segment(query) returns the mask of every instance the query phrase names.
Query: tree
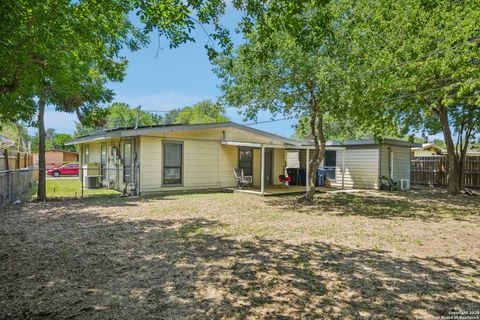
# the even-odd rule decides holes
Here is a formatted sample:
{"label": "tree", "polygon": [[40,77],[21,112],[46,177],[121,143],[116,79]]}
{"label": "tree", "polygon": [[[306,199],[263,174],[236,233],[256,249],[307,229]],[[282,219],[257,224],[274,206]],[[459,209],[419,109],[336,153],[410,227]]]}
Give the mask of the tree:
{"label": "tree", "polygon": [[28,133],[26,126],[21,122],[17,122],[15,123],[9,123],[2,125],[1,129],[1,134],[14,141],[18,151],[26,152],[29,151],[28,143],[32,140]]}
{"label": "tree", "polygon": [[[145,112],[140,109],[132,109],[128,104],[115,102],[106,108],[101,110],[95,110],[101,113],[94,115],[90,114],[85,116],[97,119],[101,117],[103,120],[101,123],[101,129],[110,129],[122,127],[147,126],[155,125],[163,123],[162,117],[160,116]],[[91,119],[88,120],[83,122],[87,123],[82,125],[82,122],[77,122],[75,135],[78,136],[92,134],[100,128],[94,125],[99,123]]]}
{"label": "tree", "polygon": [[[324,127],[325,137],[327,140],[338,141],[344,141],[352,139],[363,139],[372,138],[374,135],[371,131],[365,130],[356,122],[348,118],[336,119],[331,120],[327,113]],[[304,117],[299,119],[297,124],[295,127],[295,137],[301,139],[312,139],[312,135],[310,131],[309,123],[310,119],[308,117]]]}
{"label": "tree", "polygon": [[[125,47],[131,50],[136,50],[147,43],[147,34],[155,29],[170,40],[170,46],[175,47],[186,41],[191,41],[190,32],[196,23],[206,23],[213,22],[219,34],[217,39],[221,39],[222,35],[218,22],[218,15],[224,11],[224,3],[216,0],[196,1],[185,3],[181,0],[153,1],[128,1],[120,0],[73,2],[58,0],[38,1],[28,0],[8,1],[2,4],[0,14],[0,34],[2,55],[0,57],[0,120],[16,120],[21,119],[33,122],[33,114],[37,114],[36,125],[39,131],[39,185],[37,198],[45,201],[45,140],[44,113],[46,104],[52,104],[60,111],[75,112],[83,123],[90,119],[97,104],[112,100],[113,92],[105,88],[106,81],[122,81],[126,67],[126,61],[119,56],[120,50]],[[136,28],[129,19],[129,15],[133,10],[143,23],[143,30]]]}
{"label": "tree", "polygon": [[[73,138],[70,134],[62,133],[57,133],[55,129],[51,128],[45,129],[45,149],[48,150],[55,149],[71,151],[76,151],[75,146],[66,146],[65,143],[69,141],[73,140]],[[29,138],[32,142],[32,151],[37,152],[39,151],[39,144],[38,131],[37,134]]]}
{"label": "tree", "polygon": [[[343,40],[350,43],[351,48],[347,56],[350,62],[348,72],[353,75],[346,87],[361,107],[374,105],[378,109],[373,113],[363,113],[364,121],[373,116],[377,119],[394,118],[406,128],[425,131],[431,134],[442,132],[447,149],[449,166],[448,177],[448,192],[454,195],[464,188],[463,174],[466,152],[473,137],[479,133],[480,111],[480,80],[477,76],[480,70],[478,59],[480,48],[480,41],[478,25],[480,18],[480,2],[472,0],[459,2],[451,1],[374,1],[367,0],[358,2],[347,2],[345,21],[338,26],[349,36]],[[373,122],[376,127],[382,124]]]}
{"label": "tree", "polygon": [[204,100],[197,103],[192,106],[188,106],[180,109],[175,119],[174,123],[185,124],[212,123],[215,122],[225,122],[229,121],[229,118],[225,116],[225,110],[218,103],[214,103],[210,100]]}
{"label": "tree", "polygon": [[255,119],[259,110],[267,110],[274,114],[281,114],[286,117],[308,119],[309,132],[314,141],[315,149],[309,164],[308,190],[301,200],[309,202],[314,200],[316,172],[324,156],[326,143],[325,128],[325,121],[334,121],[345,113],[347,109],[338,104],[340,89],[336,81],[340,72],[337,60],[340,56],[335,46],[333,17],[334,7],[329,1],[311,2],[294,2],[277,0],[268,2],[264,5],[257,6],[249,2],[245,7],[249,12],[250,19],[244,19],[241,25],[246,43],[242,45],[232,54],[219,55],[215,61],[218,66],[217,73],[223,80],[222,89],[224,93],[223,98],[228,104],[239,107],[245,107],[243,114],[247,119]]}

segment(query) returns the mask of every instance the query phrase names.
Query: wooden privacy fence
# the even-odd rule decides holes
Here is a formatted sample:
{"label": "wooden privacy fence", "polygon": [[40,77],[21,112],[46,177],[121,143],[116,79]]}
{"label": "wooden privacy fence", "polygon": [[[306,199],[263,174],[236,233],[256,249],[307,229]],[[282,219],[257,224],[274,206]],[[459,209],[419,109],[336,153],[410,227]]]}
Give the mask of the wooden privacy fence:
{"label": "wooden privacy fence", "polygon": [[[411,162],[411,184],[434,186],[447,186],[448,159],[447,156],[439,156],[412,157]],[[464,176],[465,174],[465,184],[467,187],[480,188],[480,157],[476,156],[467,156],[466,158]]]}
{"label": "wooden privacy fence", "polygon": [[[33,158],[32,154],[23,152],[9,152],[5,150],[0,150],[0,170],[8,170],[28,168],[33,166]],[[8,158],[8,161],[4,160]]]}

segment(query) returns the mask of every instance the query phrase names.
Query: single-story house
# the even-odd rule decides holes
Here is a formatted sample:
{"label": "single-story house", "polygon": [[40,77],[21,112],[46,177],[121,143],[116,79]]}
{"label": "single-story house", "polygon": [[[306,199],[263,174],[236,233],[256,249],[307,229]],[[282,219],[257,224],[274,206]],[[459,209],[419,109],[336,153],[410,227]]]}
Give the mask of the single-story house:
{"label": "single-story house", "polygon": [[[121,191],[127,190],[133,194],[144,194],[168,191],[234,188],[236,184],[233,169],[238,168],[243,169],[245,175],[253,175],[253,188],[257,188],[262,195],[267,188],[281,184],[278,177],[286,172],[287,162],[291,163],[296,158],[297,166],[308,171],[307,164],[312,156],[314,149],[313,142],[292,139],[231,122],[226,123],[161,125],[133,128],[119,128],[107,130],[97,134],[80,137],[68,143],[78,145],[83,179],[96,176],[111,187]],[[332,172],[328,177],[327,186],[338,188],[379,188],[379,175],[391,176],[394,180],[410,178],[410,164],[411,148],[419,145],[399,140],[385,139],[381,144],[371,140],[362,140],[328,143],[326,161],[320,166],[330,168]]]}
{"label": "single-story house", "polygon": [[422,145],[418,147],[412,148],[412,154],[414,157],[425,156],[441,155],[441,148],[432,143],[423,143]]}
{"label": "single-story house", "polygon": [[5,136],[0,134],[0,149],[6,149],[15,145],[15,142],[10,139],[9,138]]}
{"label": "single-story house", "polygon": [[[64,164],[69,163],[78,162],[78,158],[79,156],[78,152],[58,149],[50,149],[45,152],[46,169],[50,169],[62,166]],[[33,153],[34,166],[38,169],[38,153]]]}
{"label": "single-story house", "polygon": [[[421,147],[416,147],[412,148],[412,155],[415,157],[419,157],[440,156],[446,156],[448,153],[446,149],[443,149],[439,147],[432,143],[425,143],[420,146]],[[476,157],[480,156],[480,150],[473,150],[471,149],[466,151],[466,156],[472,156],[472,157],[476,156]]]}

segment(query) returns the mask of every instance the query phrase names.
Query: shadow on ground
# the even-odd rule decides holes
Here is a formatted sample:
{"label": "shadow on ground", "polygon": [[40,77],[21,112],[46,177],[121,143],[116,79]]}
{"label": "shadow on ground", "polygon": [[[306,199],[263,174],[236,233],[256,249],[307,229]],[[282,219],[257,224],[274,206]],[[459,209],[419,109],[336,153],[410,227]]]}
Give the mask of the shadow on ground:
{"label": "shadow on ground", "polygon": [[415,191],[403,192],[386,192],[374,191],[354,193],[320,193],[316,195],[314,204],[299,204],[294,197],[280,197],[270,198],[266,201],[270,206],[289,211],[294,211],[305,212],[314,215],[319,215],[327,213],[342,216],[348,216],[350,215],[384,219],[407,218],[412,218],[424,220],[437,220],[446,217],[453,217],[460,220],[466,217],[470,217],[475,216],[480,217],[480,197],[461,195],[453,197],[448,196],[444,191],[435,190],[429,191],[423,190],[420,192]]}
{"label": "shadow on ground", "polygon": [[412,318],[417,315],[446,315],[449,310],[476,310],[480,308],[478,280],[480,276],[480,261],[450,258],[424,259],[417,258],[403,259],[393,258],[384,252],[358,250],[322,243],[295,245],[280,241],[259,240],[254,242],[231,239],[215,235],[211,230],[220,227],[216,221],[203,219],[165,220],[137,220],[111,219],[91,213],[76,212],[81,202],[71,207],[68,214],[33,213],[23,209],[4,211],[0,216],[0,318],[76,318],[81,319],[104,318],[274,318],[278,319],[303,318]]}

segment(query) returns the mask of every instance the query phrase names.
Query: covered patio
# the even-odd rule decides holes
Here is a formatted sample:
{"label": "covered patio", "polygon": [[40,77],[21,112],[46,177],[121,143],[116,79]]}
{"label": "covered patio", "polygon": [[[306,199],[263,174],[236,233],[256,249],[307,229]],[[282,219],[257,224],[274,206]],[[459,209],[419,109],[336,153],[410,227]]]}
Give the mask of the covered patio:
{"label": "covered patio", "polygon": [[[314,145],[306,145],[302,142],[290,139],[285,139],[282,144],[274,143],[267,144],[233,141],[225,140],[221,142],[222,145],[234,147],[238,149],[238,157],[237,168],[242,169],[242,158],[240,152],[251,150],[252,155],[250,160],[251,170],[244,170],[245,176],[253,175],[253,183],[247,188],[240,189],[236,187],[232,188],[226,188],[225,191],[251,194],[255,194],[267,196],[271,195],[292,194],[300,194],[306,192],[309,187],[305,180],[309,173],[309,163],[312,155],[310,154],[314,149]],[[285,186],[277,180],[280,175],[287,175],[287,168],[296,170],[297,173],[296,178],[297,181]],[[297,164],[293,166],[287,166],[287,153],[297,153]],[[316,187],[316,190],[328,191],[337,190],[334,188],[323,187]],[[329,150],[337,150],[344,151],[343,147],[329,147]],[[304,178],[300,179],[298,173],[300,168],[304,173]],[[275,156],[272,162],[272,154],[268,151],[274,151]],[[342,166],[344,160],[342,151]],[[298,180],[302,180],[301,184]]]}

